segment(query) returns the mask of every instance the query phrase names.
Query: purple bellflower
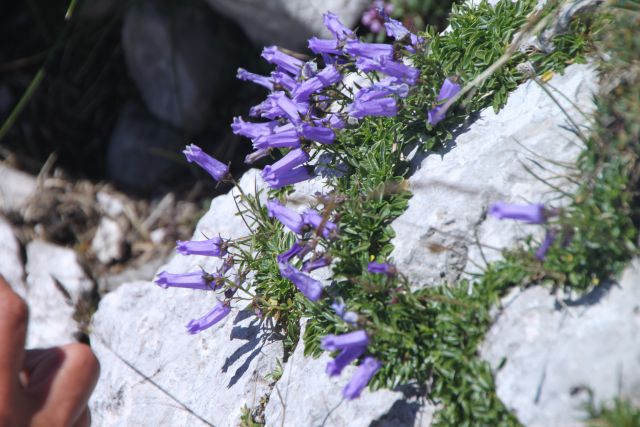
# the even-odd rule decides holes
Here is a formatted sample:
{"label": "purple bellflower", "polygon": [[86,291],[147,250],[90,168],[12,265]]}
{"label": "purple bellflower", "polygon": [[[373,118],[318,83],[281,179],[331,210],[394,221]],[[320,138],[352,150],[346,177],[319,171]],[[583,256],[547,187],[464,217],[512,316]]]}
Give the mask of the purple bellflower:
{"label": "purple bellflower", "polygon": [[194,162],[197,164],[207,172],[217,181],[223,180],[229,176],[229,170],[228,166],[203,152],[201,148],[193,144],[187,146],[183,152],[189,162]]}
{"label": "purple bellflower", "polygon": [[165,289],[170,287],[187,288],[203,290],[214,290],[215,286],[212,286],[213,277],[201,272],[196,272],[177,274],[169,273],[165,271],[159,273],[155,281],[156,284]]}
{"label": "purple bellflower", "polygon": [[253,141],[253,145],[255,149],[280,148],[285,148],[283,147],[291,148],[300,146],[300,138],[295,126],[289,122],[288,124],[274,128],[272,133],[256,137]]}
{"label": "purple bellflower", "polygon": [[298,84],[295,79],[285,72],[281,71],[274,71],[271,76],[274,83],[291,92]]}
{"label": "purple bellflower", "polygon": [[264,76],[252,73],[242,68],[238,68],[236,77],[240,80],[252,82],[256,84],[264,87],[269,90],[275,89],[273,83],[269,77]]}
{"label": "purple bellflower", "polygon": [[531,224],[542,224],[546,222],[546,216],[544,206],[543,204],[519,205],[509,204],[502,202],[493,203],[489,208],[489,214],[499,219],[513,219],[525,222]]}
{"label": "purple bellflower", "polygon": [[307,246],[300,243],[302,242],[298,241],[292,245],[290,249],[280,254],[276,257],[278,263],[287,263],[295,256],[300,254],[304,252]]}
{"label": "purple bellflower", "polygon": [[279,263],[279,267],[281,276],[289,280],[311,301],[317,301],[321,296],[323,288],[320,282],[312,277],[301,272],[289,264],[287,263]]}
{"label": "purple bellflower", "polygon": [[347,348],[361,347],[365,347],[369,344],[369,339],[365,330],[358,330],[352,332],[339,335],[328,335],[322,338],[320,347],[326,351],[335,351]]}
{"label": "purple bellflower", "polygon": [[344,40],[348,38],[354,38],[355,36],[354,32],[343,25],[338,16],[332,12],[328,12],[324,14],[323,19],[324,24],[328,30],[332,33],[337,40]]}
{"label": "purple bellflower", "polygon": [[195,334],[204,330],[214,325],[220,321],[224,318],[230,313],[231,309],[229,305],[221,302],[217,302],[219,303],[214,307],[212,311],[201,317],[200,318],[191,320],[186,326],[189,333],[191,334]]}
{"label": "purple bellflower", "polygon": [[358,40],[350,40],[346,42],[344,51],[350,55],[356,57],[363,57],[374,60],[381,58],[393,59],[393,46],[389,44],[379,43],[365,43]]}
{"label": "purple bellflower", "polygon": [[278,124],[277,121],[272,121],[264,123],[256,123],[248,122],[244,121],[241,117],[235,117],[231,126],[234,134],[244,136],[253,140],[254,139],[260,136],[265,136],[271,134]]}
{"label": "purple bellflower", "polygon": [[335,39],[320,39],[316,37],[313,37],[308,40],[308,46],[310,50],[316,54],[332,54],[337,55],[341,54],[341,50],[338,43]]}
{"label": "purple bellflower", "polygon": [[261,174],[265,180],[269,179],[277,175],[283,174],[309,161],[310,157],[305,151],[300,148],[297,148],[292,150],[272,165],[265,166]]}
{"label": "purple bellflower", "polygon": [[300,166],[278,174],[270,174],[263,177],[266,183],[273,189],[281,188],[285,186],[294,184],[314,178],[312,174],[307,166]]}
{"label": "purple bellflower", "polygon": [[279,221],[286,227],[295,233],[299,234],[303,234],[305,225],[302,218],[302,215],[282,205],[279,201],[273,199],[267,201],[267,209],[269,217],[275,218]]}
{"label": "purple bellflower", "polygon": [[332,144],[335,140],[335,133],[332,129],[322,126],[312,126],[308,124],[304,123],[301,128],[302,128],[302,135],[305,139],[318,142],[322,144]]}
{"label": "purple bellflower", "polygon": [[428,112],[428,121],[432,126],[443,120],[446,115],[447,110],[443,109],[444,105],[443,104],[460,92],[461,86],[448,78],[444,82],[440,90],[439,94],[437,98],[438,105],[437,105]]}
{"label": "purple bellflower", "polygon": [[269,155],[271,151],[271,149],[259,149],[245,156],[244,163],[247,164],[252,164],[256,161],[265,157]]}
{"label": "purple bellflower", "polygon": [[335,376],[340,375],[343,369],[353,361],[359,357],[364,353],[365,347],[354,347],[352,348],[346,348],[339,353],[335,358],[327,363],[326,370],[327,375],[331,376]]}
{"label": "purple bellflower", "polygon": [[296,124],[301,121],[300,114],[305,115],[309,109],[309,105],[306,103],[294,101],[289,98],[285,93],[281,91],[277,91],[269,95],[269,97],[275,104],[287,117],[292,123]]}
{"label": "purple bellflower", "polygon": [[249,113],[250,117],[262,117],[267,118],[273,120],[281,117],[285,115],[285,113],[280,106],[276,104],[275,100],[269,95],[265,100],[258,104],[250,108]]}
{"label": "purple bellflower", "polygon": [[372,357],[366,357],[359,366],[357,370],[349,382],[345,387],[343,391],[343,396],[349,400],[359,397],[362,391],[380,368],[381,367],[381,363]]}
{"label": "purple bellflower", "polygon": [[400,98],[406,98],[409,92],[409,88],[408,84],[399,82],[397,79],[389,77],[373,84],[373,85],[369,87],[373,90],[378,90],[387,91],[391,94],[398,96]]}
{"label": "purple bellflower", "polygon": [[176,251],[183,255],[201,255],[219,257],[224,256],[227,252],[227,244],[221,237],[214,237],[210,239],[202,241],[176,241],[177,246]]}
{"label": "purple bellflower", "polygon": [[370,262],[367,267],[367,269],[370,273],[381,274],[385,274],[390,276],[397,274],[397,268],[393,265],[389,263]]}
{"label": "purple bellflower", "polygon": [[346,125],[345,121],[336,114],[331,114],[321,119],[315,119],[313,123],[317,126],[324,126],[329,125],[330,128],[335,129],[345,129]]}
{"label": "purple bellflower", "polygon": [[346,322],[350,324],[354,324],[357,322],[358,316],[355,312],[346,310],[346,304],[342,300],[338,300],[331,303],[331,307],[339,317],[340,317]]}
{"label": "purple bellflower", "polygon": [[391,18],[386,15],[384,17],[386,21],[384,25],[386,30],[387,35],[397,40],[402,40],[408,35],[410,35],[409,39],[412,46],[415,46],[424,42],[424,39],[410,32],[401,22]]}
{"label": "purple bellflower", "polygon": [[307,209],[302,216],[304,224],[311,226],[315,229],[322,227],[321,233],[324,238],[328,238],[331,234],[337,232],[337,225],[330,221],[324,219],[322,215],[316,211],[311,209]]}
{"label": "purple bellflower", "polygon": [[349,112],[352,117],[359,118],[367,116],[395,116],[398,110],[396,101],[391,95],[389,91],[385,89],[363,88],[356,94],[354,101],[349,107]]}
{"label": "purple bellflower", "polygon": [[301,271],[308,273],[319,268],[322,268],[330,265],[331,261],[330,257],[326,256],[321,257],[316,259],[311,259],[304,262]]}
{"label": "purple bellflower", "polygon": [[303,61],[280,51],[276,46],[264,47],[261,55],[264,59],[273,64],[277,66],[283,70],[293,75],[297,75],[304,63]]}
{"label": "purple bellflower", "polygon": [[308,100],[311,94],[315,93],[330,85],[334,84],[342,79],[342,74],[332,65],[328,65],[313,77],[303,82],[293,90],[292,95],[295,100],[304,102]]}
{"label": "purple bellflower", "polygon": [[536,251],[535,256],[538,260],[543,261],[546,257],[547,252],[553,244],[556,239],[556,233],[552,230],[547,230],[545,237],[543,241]]}
{"label": "purple bellflower", "polygon": [[394,78],[396,83],[399,81],[409,83],[407,84],[415,85],[419,76],[419,71],[418,69],[390,59],[383,57],[378,60],[374,60],[361,57],[356,60],[356,67],[360,70],[364,72],[378,71]]}

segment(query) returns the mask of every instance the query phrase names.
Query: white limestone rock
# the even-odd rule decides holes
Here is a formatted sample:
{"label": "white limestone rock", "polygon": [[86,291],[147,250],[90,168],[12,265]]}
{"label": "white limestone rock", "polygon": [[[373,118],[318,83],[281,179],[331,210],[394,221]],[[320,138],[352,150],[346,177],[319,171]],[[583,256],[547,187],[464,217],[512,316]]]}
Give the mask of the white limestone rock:
{"label": "white limestone rock", "polygon": [[[195,335],[189,335],[184,328],[189,320],[207,314],[221,296],[217,293],[184,289],[163,289],[150,282],[134,282],[124,284],[104,297],[93,320],[92,345],[102,364],[102,375],[90,403],[95,424],[103,426],[158,425],[198,425],[234,426],[239,423],[242,407],[257,407],[260,398],[269,392],[269,382],[264,376],[275,369],[277,358],[282,357],[282,343],[269,338],[270,330],[262,327],[254,314],[235,307],[222,323]],[[208,212],[200,221],[194,233],[194,239],[221,234],[223,238],[236,238],[246,235],[247,230],[241,218],[236,215],[236,207],[231,195],[227,194],[214,199]],[[174,273],[197,271],[201,266],[208,271],[214,270],[222,260],[209,257],[175,255],[162,269]],[[239,185],[252,190],[257,171],[253,170],[244,175]]]}
{"label": "white limestone rock", "polygon": [[[459,133],[447,148],[415,161],[418,168],[409,179],[409,186],[413,194],[407,210],[391,224],[395,231],[393,257],[402,272],[408,275],[414,283],[431,285],[455,280],[464,272],[478,272],[489,261],[499,258],[501,249],[515,246],[519,239],[530,234],[539,235],[542,227],[526,225],[513,221],[500,221],[486,216],[488,204],[499,201],[514,203],[549,203],[559,206],[558,193],[538,178],[547,179],[550,183],[570,191],[571,187],[562,177],[568,170],[558,165],[564,162],[571,166],[582,149],[581,141],[567,129],[568,121],[556,104],[535,82],[530,81],[522,85],[511,94],[505,107],[496,114],[491,107],[483,110],[475,121]],[[595,68],[589,65],[573,65],[567,68],[564,75],[556,75],[549,83],[587,114],[594,110],[593,94],[597,87]],[[588,121],[569,102],[556,93],[556,98],[576,122],[584,128]]]}
{"label": "white limestone rock", "polygon": [[[636,404],[640,404],[640,302],[640,259],[636,259],[624,272],[618,284],[604,284],[581,298],[559,300],[541,286],[515,292],[503,300],[504,308],[487,334],[481,353],[496,371],[497,394],[509,409],[513,410],[520,422],[527,426],[579,426],[586,417],[585,406],[589,401],[588,389],[593,392],[594,404],[609,403],[617,396],[629,399]],[[506,363],[498,369],[504,358]]]}
{"label": "white limestone rock", "polygon": [[306,45],[306,40],[312,36],[329,37],[330,34],[323,25],[322,14],[329,11],[337,14],[346,26],[353,27],[357,25],[363,11],[371,2],[367,0],[310,0],[306,1],[262,0],[207,0],[208,4],[217,12],[233,20],[240,25],[251,39],[258,44],[271,45],[275,44],[287,48],[298,48]]}
{"label": "white limestone rock", "polygon": [[94,284],[86,275],[79,263],[76,254],[72,249],[61,247],[42,241],[32,241],[27,246],[27,262],[26,266],[27,278],[26,300],[30,308],[30,316],[27,340],[27,347],[44,347],[53,346],[75,341],[79,327],[77,321],[73,317],[76,310],[76,305],[84,299],[89,297],[94,290]]}
{"label": "white limestone rock", "polygon": [[0,212],[5,213],[13,212],[24,213],[28,203],[37,191],[37,183],[35,177],[15,169],[0,161]]}
{"label": "white limestone rock", "polygon": [[99,261],[104,264],[108,264],[112,262],[120,259],[124,256],[125,246],[125,235],[124,231],[118,222],[107,217],[102,217],[91,244],[92,249]]}
{"label": "white limestone rock", "polygon": [[[414,407],[403,407],[404,398],[401,392],[381,389],[374,392],[365,389],[359,398],[351,401],[345,400],[342,396],[342,390],[357,368],[353,366],[346,367],[339,377],[329,377],[325,372],[326,364],[332,359],[327,352],[317,359],[304,356],[304,345],[301,339],[295,350],[285,365],[283,375],[275,385],[265,410],[266,426],[317,426],[354,427],[359,426],[366,427],[371,425],[388,426],[391,421],[397,421],[409,418],[413,423],[395,423],[394,426],[430,426],[433,407],[418,405],[419,410]],[[401,407],[403,411],[396,411],[394,417],[386,418],[394,407]]]}

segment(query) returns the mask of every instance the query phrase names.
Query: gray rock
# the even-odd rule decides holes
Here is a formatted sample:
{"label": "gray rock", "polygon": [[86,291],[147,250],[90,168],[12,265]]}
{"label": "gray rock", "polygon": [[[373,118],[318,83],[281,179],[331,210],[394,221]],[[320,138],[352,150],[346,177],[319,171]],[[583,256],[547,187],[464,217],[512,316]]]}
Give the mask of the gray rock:
{"label": "gray rock", "polygon": [[0,215],[0,273],[16,293],[25,298],[26,294],[25,275],[20,244],[15,235],[9,222],[4,217]]}
{"label": "gray rock", "polygon": [[[258,407],[260,398],[269,392],[269,383],[264,376],[275,369],[277,358],[283,357],[282,343],[269,338],[270,330],[263,328],[256,317],[238,307],[220,324],[197,335],[188,335],[184,327],[190,319],[206,314],[221,296],[215,293],[182,289],[162,289],[150,282],[135,282],[124,284],[104,297],[93,320],[92,344],[102,364],[102,375],[91,401],[92,414],[96,425],[109,426],[154,425],[199,425],[234,426],[239,423],[242,407]],[[211,236],[219,234],[230,239],[246,235],[246,228],[237,212],[231,193],[213,199],[209,212],[200,220],[193,237],[199,239],[203,234]],[[208,257],[176,255],[161,269],[174,273],[197,271],[201,267],[212,272],[222,261]],[[252,188],[257,177],[254,169],[243,176],[240,185],[247,189]]]}
{"label": "gray rock", "polygon": [[[499,201],[518,203],[550,203],[556,207],[563,203],[558,194],[542,179],[569,192],[572,186],[561,177],[568,172],[561,163],[572,164],[582,148],[582,142],[572,133],[567,131],[568,121],[556,104],[535,82],[530,81],[522,85],[510,95],[506,106],[497,114],[490,108],[483,110],[475,121],[460,132],[448,148],[414,161],[418,169],[409,179],[409,186],[413,194],[407,210],[391,224],[397,234],[393,241],[395,248],[392,254],[401,271],[409,276],[414,283],[430,285],[454,280],[462,274],[481,271],[486,262],[498,259],[503,248],[512,247],[521,239],[530,234],[540,237],[541,227],[524,225],[515,221],[499,221],[486,215],[488,204]],[[595,109],[592,97],[596,87],[596,73],[591,65],[574,65],[568,67],[564,75],[556,75],[549,83],[587,114]],[[580,126],[584,127],[589,123],[569,102],[556,94],[561,105]]]}
{"label": "gray rock", "polygon": [[0,212],[5,213],[13,212],[24,213],[28,203],[37,191],[37,185],[35,177],[15,169],[0,161]]}
{"label": "gray rock", "polygon": [[[640,404],[640,298],[640,260],[636,259],[624,272],[618,284],[604,284],[579,299],[558,299],[541,286],[515,292],[503,300],[504,308],[488,333],[481,354],[496,370],[497,394],[525,426],[580,426],[586,415],[585,406],[589,401],[589,391],[592,391],[595,405],[608,402],[618,395]],[[506,364],[498,369],[504,358]]]}
{"label": "gray rock", "polygon": [[[365,389],[359,398],[351,401],[344,400],[341,391],[354,373],[356,366],[348,366],[339,377],[329,377],[325,372],[326,363],[332,359],[327,352],[317,359],[304,357],[304,345],[301,340],[285,365],[283,375],[275,385],[265,410],[266,426],[333,426],[337,427],[348,426],[369,426],[373,424],[379,426],[428,426],[431,422],[432,407],[415,402],[407,403],[401,392],[381,389],[374,392]],[[394,423],[400,421],[405,424]]]}
{"label": "gray rock", "polygon": [[104,264],[108,264],[112,262],[120,259],[124,256],[125,246],[125,232],[118,222],[107,217],[103,217],[100,222],[91,243],[91,248],[100,262]]}
{"label": "gray rock", "polygon": [[181,133],[153,117],[141,106],[134,102],[126,104],[120,115],[109,144],[107,156],[107,170],[110,179],[126,189],[145,192],[155,190],[159,184],[166,182],[176,175],[185,164],[177,159],[180,149],[186,145],[184,137]]}
{"label": "gray rock", "polygon": [[362,13],[371,2],[367,0],[312,0],[308,1],[272,0],[207,0],[208,4],[219,13],[237,22],[252,40],[258,44],[270,45],[275,44],[279,46],[295,49],[305,46],[307,39],[314,35],[326,37],[330,35],[323,24],[322,14],[328,11],[332,11],[338,15],[346,26],[353,27],[357,25]]}
{"label": "gray rock", "polygon": [[94,290],[94,285],[87,277],[79,263],[76,255],[73,250],[61,247],[42,241],[32,241],[27,246],[27,286],[26,299],[30,307],[30,318],[27,339],[27,347],[44,347],[58,345],[76,340],[76,335],[79,330],[78,322],[73,318],[76,311],[76,306],[89,298]]}
{"label": "gray rock", "polygon": [[124,52],[130,75],[136,83],[149,110],[159,118],[177,127],[196,132],[202,130],[210,116],[210,109],[212,102],[223,88],[230,72],[226,72],[229,60],[225,49],[228,44],[227,39],[209,10],[195,2],[180,2],[143,0],[134,3],[125,15],[122,35]]}

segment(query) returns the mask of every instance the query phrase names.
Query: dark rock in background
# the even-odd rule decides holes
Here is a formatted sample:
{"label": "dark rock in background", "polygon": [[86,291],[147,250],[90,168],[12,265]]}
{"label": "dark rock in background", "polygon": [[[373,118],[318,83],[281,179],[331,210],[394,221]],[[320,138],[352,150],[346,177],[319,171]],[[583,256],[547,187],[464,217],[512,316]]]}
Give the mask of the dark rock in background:
{"label": "dark rock in background", "polygon": [[134,4],[125,14],[122,36],[125,55],[130,75],[135,82],[149,110],[159,118],[177,127],[193,132],[203,131],[211,112],[212,101],[221,101],[221,93],[225,85],[234,75],[227,52],[233,41],[223,31],[214,15],[204,5],[182,2],[162,2],[146,0]]}
{"label": "dark rock in background", "polygon": [[141,192],[149,192],[155,189],[160,183],[166,183],[177,174],[180,170],[184,170],[186,164],[180,156],[180,150],[185,144],[186,138],[184,134],[159,120],[146,111],[144,107],[135,102],[131,102],[125,105],[121,112],[109,144],[107,156],[107,172],[109,178],[122,187]]}

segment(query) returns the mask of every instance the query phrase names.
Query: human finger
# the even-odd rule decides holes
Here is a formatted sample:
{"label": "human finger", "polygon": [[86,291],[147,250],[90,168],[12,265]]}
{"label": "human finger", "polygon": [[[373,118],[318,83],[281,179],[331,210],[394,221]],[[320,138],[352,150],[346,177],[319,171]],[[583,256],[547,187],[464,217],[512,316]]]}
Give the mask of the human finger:
{"label": "human finger", "polygon": [[85,406],[85,407],[80,416],[73,425],[72,427],[90,427],[91,423],[91,417],[90,412],[88,406]]}
{"label": "human finger", "polygon": [[83,344],[75,343],[58,348],[63,352],[63,361],[54,374],[51,382],[40,386],[27,386],[27,393],[31,394],[35,399],[43,398],[43,404],[32,417],[32,425],[38,427],[63,426],[69,426],[80,420],[87,405],[88,400],[97,382],[99,374],[99,362],[89,347]]}
{"label": "human finger", "polygon": [[22,369],[24,358],[24,348],[26,336],[28,319],[28,307],[22,298],[15,293],[0,274],[0,406],[9,405],[11,408],[11,403],[20,387],[19,375]]}

